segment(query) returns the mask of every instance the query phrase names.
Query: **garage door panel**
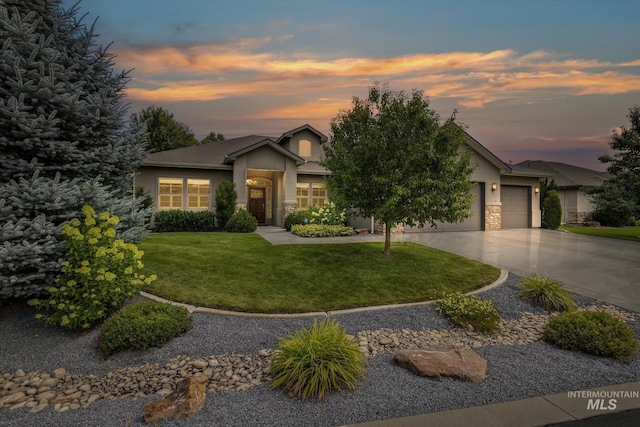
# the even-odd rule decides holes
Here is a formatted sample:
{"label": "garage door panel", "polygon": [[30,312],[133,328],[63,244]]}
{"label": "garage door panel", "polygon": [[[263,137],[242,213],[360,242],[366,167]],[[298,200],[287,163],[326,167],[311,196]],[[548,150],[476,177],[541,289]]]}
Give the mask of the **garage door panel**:
{"label": "garage door panel", "polygon": [[523,186],[509,186],[503,185],[501,188],[501,199],[502,207],[501,211],[502,221],[501,229],[520,228],[528,228],[530,225],[530,215],[529,198],[530,188]]}
{"label": "garage door panel", "polygon": [[405,227],[404,233],[421,232],[431,232],[454,231],[479,231],[483,230],[483,211],[484,209],[481,195],[483,186],[479,184],[474,186],[471,192],[474,197],[471,208],[472,216],[460,223],[453,223],[455,224],[439,222],[437,224],[437,228],[433,228],[427,225],[423,228],[415,227]]}

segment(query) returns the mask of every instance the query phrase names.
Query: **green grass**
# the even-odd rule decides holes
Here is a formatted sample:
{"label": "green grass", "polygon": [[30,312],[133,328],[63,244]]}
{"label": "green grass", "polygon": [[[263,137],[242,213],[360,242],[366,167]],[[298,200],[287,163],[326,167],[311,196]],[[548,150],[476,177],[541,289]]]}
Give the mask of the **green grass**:
{"label": "green grass", "polygon": [[250,312],[275,313],[292,313],[333,310],[387,304],[413,302],[437,299],[450,292],[468,292],[491,283],[500,275],[498,269],[455,255],[412,243],[402,242],[392,244],[391,257],[383,257],[383,243],[306,244],[273,246],[257,234],[211,233],[162,233],[149,235],[138,247],[146,252],[143,258],[146,272],[157,274],[158,279],[152,283],[149,292],[168,299],[204,307]]}
{"label": "green grass", "polygon": [[575,233],[587,235],[605,237],[640,242],[640,226],[624,227],[588,227],[566,226],[561,226],[559,229]]}

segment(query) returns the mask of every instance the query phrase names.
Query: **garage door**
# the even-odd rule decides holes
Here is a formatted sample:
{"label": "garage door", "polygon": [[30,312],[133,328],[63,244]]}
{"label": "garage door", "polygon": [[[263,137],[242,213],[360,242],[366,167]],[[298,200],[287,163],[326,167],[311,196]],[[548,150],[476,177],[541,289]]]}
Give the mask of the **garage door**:
{"label": "garage door", "polygon": [[432,228],[427,225],[423,228],[413,227],[405,227],[404,233],[417,232],[430,232],[453,231],[479,231],[483,230],[484,218],[483,211],[484,213],[484,203],[482,197],[484,185],[482,182],[473,187],[471,192],[474,197],[471,208],[472,216],[461,223],[437,223],[437,228]]}
{"label": "garage door", "polygon": [[519,228],[526,228],[530,227],[530,215],[529,198],[530,187],[516,186],[509,186],[503,185],[501,189],[502,214],[501,229]]}

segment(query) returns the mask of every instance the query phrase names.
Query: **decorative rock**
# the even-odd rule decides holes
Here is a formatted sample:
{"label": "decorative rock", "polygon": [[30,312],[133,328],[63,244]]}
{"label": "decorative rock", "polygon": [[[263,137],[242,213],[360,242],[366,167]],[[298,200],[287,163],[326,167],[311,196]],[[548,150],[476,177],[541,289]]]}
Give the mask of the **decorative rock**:
{"label": "decorative rock", "polygon": [[478,383],[486,379],[486,373],[487,361],[468,348],[440,347],[432,347],[432,348],[416,350],[401,350],[395,353],[395,359],[398,364],[404,368],[418,375],[423,376],[436,377],[439,381],[442,376],[455,377],[466,381],[470,381]]}
{"label": "decorative rock", "polygon": [[195,377],[187,378],[179,381],[174,392],[170,394],[163,400],[149,403],[145,405],[144,411],[145,423],[150,424],[165,419],[172,418],[181,419],[188,418],[196,414],[204,405],[206,397],[206,388],[207,376],[202,375]]}
{"label": "decorative rock", "polygon": [[59,369],[55,369],[52,373],[52,377],[57,379],[61,378],[65,376],[67,372],[66,369],[62,368],[57,368]]}
{"label": "decorative rock", "polygon": [[193,366],[198,369],[203,369],[209,366],[209,363],[202,360],[195,360],[197,361],[193,362]]}

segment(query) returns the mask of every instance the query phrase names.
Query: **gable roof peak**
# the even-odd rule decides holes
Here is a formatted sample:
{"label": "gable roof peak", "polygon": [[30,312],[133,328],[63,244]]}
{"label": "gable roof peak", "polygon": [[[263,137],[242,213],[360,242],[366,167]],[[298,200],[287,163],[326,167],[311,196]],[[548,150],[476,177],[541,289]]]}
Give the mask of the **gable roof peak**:
{"label": "gable roof peak", "polygon": [[275,142],[278,144],[282,143],[285,139],[290,138],[294,135],[304,130],[308,130],[317,135],[320,139],[322,144],[328,140],[327,136],[322,133],[310,125],[306,124],[299,127],[286,132],[281,135]]}

